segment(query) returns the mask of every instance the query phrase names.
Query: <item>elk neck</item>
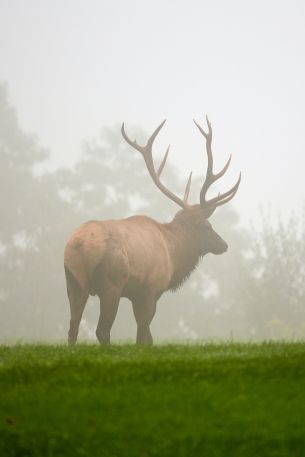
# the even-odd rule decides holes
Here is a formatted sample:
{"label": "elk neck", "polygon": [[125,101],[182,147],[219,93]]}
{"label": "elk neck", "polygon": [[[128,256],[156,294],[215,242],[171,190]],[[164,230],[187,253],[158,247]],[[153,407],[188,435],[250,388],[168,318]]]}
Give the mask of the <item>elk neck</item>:
{"label": "elk neck", "polygon": [[168,288],[173,291],[180,287],[188,278],[197,266],[200,259],[205,253],[202,250],[199,235],[198,227],[195,222],[192,214],[187,214],[183,211],[179,211],[171,222],[163,225],[164,230],[163,231],[167,241],[169,249],[169,253],[173,267],[173,274]]}

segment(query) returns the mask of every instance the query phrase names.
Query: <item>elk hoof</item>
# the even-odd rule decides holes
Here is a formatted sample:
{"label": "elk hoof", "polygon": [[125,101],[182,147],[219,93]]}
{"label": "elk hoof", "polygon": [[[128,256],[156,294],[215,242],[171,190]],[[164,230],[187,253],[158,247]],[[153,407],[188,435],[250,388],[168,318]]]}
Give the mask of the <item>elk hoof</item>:
{"label": "elk hoof", "polygon": [[98,340],[101,345],[110,344],[110,333],[105,334],[101,333],[96,333],[96,336]]}

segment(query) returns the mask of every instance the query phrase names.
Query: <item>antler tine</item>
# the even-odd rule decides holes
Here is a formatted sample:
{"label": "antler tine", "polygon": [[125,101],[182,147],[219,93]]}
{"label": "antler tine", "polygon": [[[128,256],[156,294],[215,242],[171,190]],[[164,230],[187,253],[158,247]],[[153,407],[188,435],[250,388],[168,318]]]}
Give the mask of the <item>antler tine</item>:
{"label": "antler tine", "polygon": [[152,147],[155,139],[166,121],[165,119],[156,129],[150,137],[147,142],[145,146],[141,146],[135,141],[130,140],[125,131],[124,124],[122,124],[121,131],[124,138],[128,144],[140,152],[143,156],[146,166],[151,177],[154,182],[159,189],[169,198],[183,208],[187,208],[188,206],[186,202],[177,196],[166,187],[162,184],[159,178],[162,172],[166,162],[168,156],[169,148],[168,146],[164,157],[157,171],[156,170],[153,162],[152,151]]}
{"label": "antler tine", "polygon": [[212,140],[212,129],[211,124],[207,116],[206,115],[206,119],[209,131],[206,133],[201,126],[197,123],[195,119],[193,119],[193,120],[195,124],[198,128],[202,134],[207,140],[209,136],[210,136]]}
{"label": "antler tine", "polygon": [[235,195],[239,187],[239,185],[241,181],[241,174],[240,172],[239,177],[236,183],[230,190],[223,194],[218,194],[218,196],[208,202],[209,206],[211,204],[213,205],[214,203],[215,207],[216,207],[220,206],[230,201]]}
{"label": "antler tine", "polygon": [[227,162],[221,171],[220,171],[216,174],[214,175],[215,179],[215,181],[217,180],[225,174],[230,164],[232,157],[232,156],[230,153],[229,160],[228,158]]}
{"label": "antler tine", "polygon": [[164,125],[166,121],[166,118],[156,129],[153,133],[149,139],[147,143],[147,146],[152,147],[154,141],[160,131]]}
{"label": "antler tine", "polygon": [[192,173],[191,171],[187,182],[187,183],[185,191],[184,198],[183,200],[186,205],[188,203],[188,199],[191,186],[192,174]]}
{"label": "antler tine", "polygon": [[157,175],[159,178],[161,174],[165,165],[168,155],[170,147],[170,144],[167,149],[163,159],[157,171]]}

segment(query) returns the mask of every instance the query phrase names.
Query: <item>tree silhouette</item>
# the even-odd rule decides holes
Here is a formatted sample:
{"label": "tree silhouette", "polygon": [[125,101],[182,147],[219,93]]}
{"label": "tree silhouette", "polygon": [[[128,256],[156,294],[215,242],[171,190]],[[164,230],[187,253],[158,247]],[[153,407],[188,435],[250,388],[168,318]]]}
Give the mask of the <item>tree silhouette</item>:
{"label": "tree silhouette", "polygon": [[0,242],[1,249],[0,262],[0,299],[2,319],[0,325],[2,338],[40,338],[44,335],[48,336],[57,335],[53,323],[55,314],[58,314],[60,301],[62,306],[62,296],[57,294],[63,271],[57,263],[57,256],[62,247],[62,239],[65,229],[65,222],[69,218],[70,208],[59,196],[56,181],[52,176],[35,177],[35,168],[48,157],[48,152],[40,146],[34,136],[23,133],[19,125],[15,111],[9,103],[7,89],[3,84],[0,88],[0,147],[1,183],[0,201],[1,213]]}
{"label": "tree silhouette", "polygon": [[279,215],[276,223],[271,221],[269,217],[262,213],[262,229],[257,232],[252,244],[253,255],[251,261],[252,280],[249,285],[250,293],[249,299],[245,303],[245,313],[249,326],[252,326],[254,335],[259,339],[274,338],[303,338],[305,333],[305,284],[304,280],[305,274],[304,258],[305,252],[305,225],[304,214],[301,218],[293,214],[285,223]]}

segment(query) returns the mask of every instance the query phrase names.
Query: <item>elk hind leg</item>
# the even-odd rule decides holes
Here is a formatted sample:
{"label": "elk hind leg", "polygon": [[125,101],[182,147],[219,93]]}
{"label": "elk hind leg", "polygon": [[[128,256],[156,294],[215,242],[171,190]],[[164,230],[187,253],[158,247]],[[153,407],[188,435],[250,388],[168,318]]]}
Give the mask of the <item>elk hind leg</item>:
{"label": "elk hind leg", "polygon": [[98,340],[101,344],[110,344],[110,334],[118,309],[120,298],[120,291],[117,287],[113,287],[108,286],[103,292],[98,293],[100,300],[100,314],[98,323],[96,331],[96,335]]}
{"label": "elk hind leg", "polygon": [[65,266],[66,279],[67,283],[67,290],[70,306],[70,326],[68,334],[68,344],[73,345],[76,343],[80,324],[84,308],[88,298],[89,294],[88,292],[83,290],[74,276]]}
{"label": "elk hind leg", "polygon": [[110,342],[110,332],[116,316],[123,287],[127,277],[128,271],[128,262],[126,256],[116,244],[109,241],[108,246],[109,249],[108,256],[106,254],[102,262],[97,266],[94,273],[93,282],[96,292],[100,299],[100,314],[96,332],[97,338],[101,344]]}

